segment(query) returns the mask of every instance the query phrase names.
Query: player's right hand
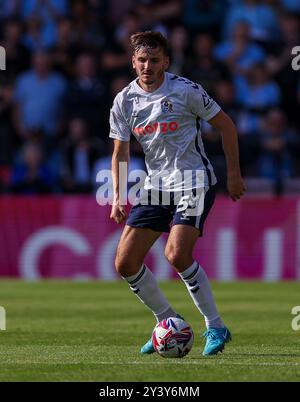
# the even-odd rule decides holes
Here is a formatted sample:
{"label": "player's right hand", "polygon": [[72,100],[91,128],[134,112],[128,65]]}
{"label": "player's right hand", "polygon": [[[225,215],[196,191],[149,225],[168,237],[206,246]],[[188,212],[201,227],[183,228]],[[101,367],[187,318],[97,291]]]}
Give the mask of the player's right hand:
{"label": "player's right hand", "polygon": [[110,216],[110,218],[114,220],[117,224],[121,224],[122,223],[126,220],[127,216],[127,215],[123,206],[118,204],[113,204]]}
{"label": "player's right hand", "polygon": [[227,179],[227,188],[230,196],[233,201],[237,201],[242,197],[246,190],[246,187],[244,182],[242,178],[239,174],[234,174],[232,175],[228,174]]}

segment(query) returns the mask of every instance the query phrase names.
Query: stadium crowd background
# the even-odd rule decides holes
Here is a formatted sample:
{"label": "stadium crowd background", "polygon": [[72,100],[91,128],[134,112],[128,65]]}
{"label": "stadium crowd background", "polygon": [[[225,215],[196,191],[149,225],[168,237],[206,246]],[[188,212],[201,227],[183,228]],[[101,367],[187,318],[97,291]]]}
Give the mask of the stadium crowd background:
{"label": "stadium crowd background", "polygon": [[[186,77],[202,85],[234,120],[238,128],[243,176],[256,179],[254,187],[258,192],[259,182],[270,186],[272,193],[278,195],[289,192],[288,183],[298,182],[300,177],[300,74],[291,67],[293,46],[300,46],[300,0],[294,0],[88,0],[0,0],[0,45],[6,49],[6,71],[0,71],[0,193],[36,194],[93,193],[97,187],[96,172],[102,168],[110,168],[112,144],[108,137],[109,129],[109,112],[114,96],[135,77],[131,64],[131,51],[128,40],[130,34],[143,30],[160,30],[170,41],[171,65],[169,71]],[[208,124],[203,124],[202,129],[206,151],[215,169],[219,182],[219,191],[226,191],[225,164],[220,135],[212,130]],[[132,168],[144,168],[143,155],[137,143],[132,142]]]}

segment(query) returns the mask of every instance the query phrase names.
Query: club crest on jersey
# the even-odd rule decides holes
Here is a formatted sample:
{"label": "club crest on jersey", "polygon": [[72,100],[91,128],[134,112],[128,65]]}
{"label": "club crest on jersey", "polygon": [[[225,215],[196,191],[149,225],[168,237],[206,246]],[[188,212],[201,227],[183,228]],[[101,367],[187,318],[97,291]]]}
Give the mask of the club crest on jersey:
{"label": "club crest on jersey", "polygon": [[173,104],[167,99],[163,100],[162,99],[161,105],[161,109],[163,113],[173,112]]}

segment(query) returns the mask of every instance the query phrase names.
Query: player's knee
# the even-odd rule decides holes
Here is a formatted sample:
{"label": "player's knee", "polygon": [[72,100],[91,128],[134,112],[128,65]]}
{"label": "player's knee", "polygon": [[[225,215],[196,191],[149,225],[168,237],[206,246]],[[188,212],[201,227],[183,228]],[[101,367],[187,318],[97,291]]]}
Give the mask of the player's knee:
{"label": "player's knee", "polygon": [[183,252],[178,249],[173,248],[169,248],[165,250],[165,255],[169,263],[174,267],[179,270],[186,266],[187,262],[190,258]]}
{"label": "player's knee", "polygon": [[124,277],[126,277],[127,273],[128,265],[128,263],[124,257],[117,252],[117,254],[115,260],[115,268],[118,274]]}
{"label": "player's knee", "polygon": [[119,255],[117,254],[115,261],[115,267],[118,274],[123,277],[127,277],[135,274],[136,269],[135,266],[137,264],[135,264],[127,258],[121,255]]}

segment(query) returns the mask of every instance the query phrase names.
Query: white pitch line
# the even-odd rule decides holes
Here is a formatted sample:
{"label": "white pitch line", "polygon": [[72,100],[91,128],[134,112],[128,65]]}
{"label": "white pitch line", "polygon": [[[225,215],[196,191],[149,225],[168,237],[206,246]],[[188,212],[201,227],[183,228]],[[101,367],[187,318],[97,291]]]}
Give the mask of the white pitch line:
{"label": "white pitch line", "polygon": [[[176,363],[175,364],[193,365],[197,365],[201,368],[201,364],[205,364],[210,363],[219,365],[232,366],[230,365],[249,366],[300,366],[300,363],[281,363],[277,362],[271,363],[253,363],[231,362],[217,362],[214,360],[208,360],[202,359],[197,362],[183,361],[185,362]],[[119,363],[113,362],[112,363],[106,362],[98,362],[95,364],[104,365],[159,365],[174,364],[174,363],[162,362],[117,362]]]}
{"label": "white pitch line", "polygon": [[209,358],[205,359],[200,359],[197,361],[182,360],[168,361],[150,361],[152,362],[146,361],[142,362],[134,361],[127,362],[125,361],[119,362],[87,361],[65,362],[57,361],[53,362],[37,361],[6,361],[6,365],[18,364],[19,365],[38,364],[51,365],[55,364],[56,365],[76,365],[80,364],[91,365],[147,365],[147,366],[151,365],[158,366],[156,365],[165,366],[179,366],[186,365],[190,366],[195,365],[199,366],[201,368],[208,364],[218,366],[269,366],[296,367],[300,366],[300,362],[268,362],[254,363],[232,362],[218,361],[213,358]]}

